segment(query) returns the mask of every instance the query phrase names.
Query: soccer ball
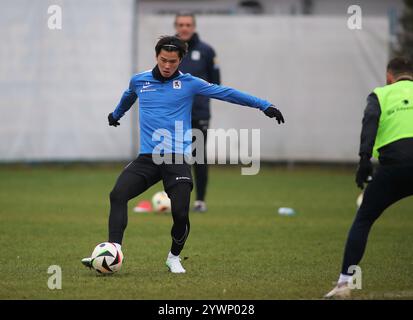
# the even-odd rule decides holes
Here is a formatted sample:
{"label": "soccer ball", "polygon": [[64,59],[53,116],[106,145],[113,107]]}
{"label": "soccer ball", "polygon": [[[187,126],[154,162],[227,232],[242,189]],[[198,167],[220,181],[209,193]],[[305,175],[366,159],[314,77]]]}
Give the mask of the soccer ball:
{"label": "soccer ball", "polygon": [[152,198],[152,200],[153,210],[156,212],[170,212],[171,210],[171,202],[166,192],[165,191],[161,191],[156,193],[155,194]]}
{"label": "soccer ball", "polygon": [[107,274],[114,273],[120,270],[123,260],[123,254],[121,250],[118,250],[114,243],[104,242],[97,245],[94,250],[91,256],[92,259],[91,263],[93,268],[99,273]]}
{"label": "soccer ball", "polygon": [[362,192],[357,198],[356,202],[357,208],[360,208],[361,205],[363,200],[364,193]]}

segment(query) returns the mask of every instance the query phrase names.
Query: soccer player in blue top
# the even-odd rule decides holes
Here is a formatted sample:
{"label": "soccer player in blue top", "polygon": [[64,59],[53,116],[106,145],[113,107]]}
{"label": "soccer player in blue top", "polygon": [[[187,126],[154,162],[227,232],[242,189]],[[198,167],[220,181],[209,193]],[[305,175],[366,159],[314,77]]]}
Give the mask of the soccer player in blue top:
{"label": "soccer player in blue top", "polygon": [[[189,233],[190,225],[188,216],[190,200],[190,194],[193,187],[190,164],[182,159],[184,155],[190,155],[192,151],[191,112],[194,95],[201,95],[259,109],[271,118],[275,117],[279,124],[284,123],[284,119],[280,111],[267,101],[247,94],[231,88],[209,83],[190,74],[183,74],[178,69],[180,63],[187,51],[187,44],[175,36],[164,36],[158,42],[155,48],[157,64],[153,69],[133,76],[117,107],[108,117],[110,126],[118,126],[121,119],[139,97],[140,151],[137,159],[128,164],[118,178],[114,187],[110,194],[109,237],[108,241],[113,243],[121,250],[122,239],[127,223],[127,204],[129,200],[137,196],[159,181],[163,181],[164,188],[170,199],[173,222],[171,233],[172,239],[171,249],[167,257],[166,264],[172,273],[185,273],[179,257]],[[91,258],[86,258],[81,261],[86,266],[91,267]],[[190,133],[187,137],[186,132]]]}

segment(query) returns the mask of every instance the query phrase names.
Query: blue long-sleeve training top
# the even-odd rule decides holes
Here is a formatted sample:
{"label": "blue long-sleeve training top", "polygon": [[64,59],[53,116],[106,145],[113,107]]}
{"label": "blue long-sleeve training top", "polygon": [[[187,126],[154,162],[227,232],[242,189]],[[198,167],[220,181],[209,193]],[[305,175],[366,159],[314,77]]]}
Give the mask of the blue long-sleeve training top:
{"label": "blue long-sleeve training top", "polygon": [[125,91],[113,114],[114,119],[119,120],[131,107],[138,97],[139,99],[140,154],[180,153],[191,154],[192,137],[191,132],[191,112],[194,95],[201,95],[241,105],[259,109],[263,111],[273,104],[267,101],[232,88],[209,83],[188,73],[184,74],[180,72],[176,76],[166,81],[160,81],[153,77],[153,71],[149,70],[132,76],[129,85],[129,89]]}

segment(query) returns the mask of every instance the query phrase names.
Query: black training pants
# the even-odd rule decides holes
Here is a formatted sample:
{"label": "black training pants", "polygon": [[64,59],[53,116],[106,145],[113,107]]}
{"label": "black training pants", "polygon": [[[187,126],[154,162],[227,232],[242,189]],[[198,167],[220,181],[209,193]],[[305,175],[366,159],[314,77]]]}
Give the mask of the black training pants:
{"label": "black training pants", "polygon": [[178,256],[184,246],[190,230],[189,213],[190,194],[192,189],[192,179],[189,165],[185,163],[181,164],[154,164],[151,157],[147,155],[140,155],[137,159],[129,164],[123,171],[118,178],[114,187],[110,194],[109,237],[109,242],[114,242],[122,245],[123,235],[126,228],[128,219],[127,210],[127,204],[129,200],[137,196],[145,191],[151,186],[161,180],[163,180],[164,187],[167,194],[171,201],[171,208],[173,220],[173,225],[171,231],[172,240],[171,253]]}
{"label": "black training pants", "polygon": [[[194,173],[196,189],[196,200],[204,201],[205,199],[208,180],[208,169],[206,153],[207,137],[207,132],[209,124],[209,120],[192,120],[192,130],[197,129],[201,131],[204,138],[204,145],[197,145],[197,149],[199,148],[203,148],[204,156],[203,163],[195,162],[193,166],[194,168]],[[193,156],[196,156],[194,151]],[[195,138],[194,136],[193,140],[194,142]]]}
{"label": "black training pants", "polygon": [[392,166],[380,166],[375,173],[372,180],[368,185],[365,190],[362,204],[358,210],[354,221],[349,232],[345,249],[341,273],[351,275],[348,270],[350,266],[359,264],[363,256],[367,242],[368,237],[371,227],[376,220],[383,212],[387,208],[394,203],[403,198],[413,195],[413,165],[394,165]]}

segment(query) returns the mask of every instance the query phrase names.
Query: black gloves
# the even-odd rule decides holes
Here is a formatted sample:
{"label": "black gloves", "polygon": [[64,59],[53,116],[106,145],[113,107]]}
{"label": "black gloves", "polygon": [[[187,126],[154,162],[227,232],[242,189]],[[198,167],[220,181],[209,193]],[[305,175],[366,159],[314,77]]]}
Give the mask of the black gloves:
{"label": "black gloves", "polygon": [[117,121],[119,120],[115,120],[114,116],[113,118],[113,113],[110,113],[108,116],[109,126],[112,126],[117,127],[117,126],[121,124]]}
{"label": "black gloves", "polygon": [[265,111],[263,111],[267,117],[273,118],[275,117],[279,125],[280,124],[285,122],[282,114],[278,109],[273,106],[268,107]]}
{"label": "black gloves", "polygon": [[372,176],[373,170],[373,166],[368,156],[362,155],[364,156],[361,156],[359,164],[356,175],[356,183],[359,188],[364,189],[364,183],[366,183],[370,181],[368,178]]}

